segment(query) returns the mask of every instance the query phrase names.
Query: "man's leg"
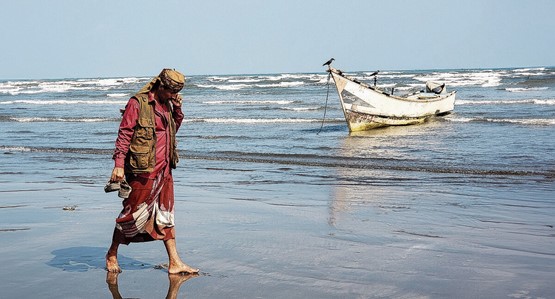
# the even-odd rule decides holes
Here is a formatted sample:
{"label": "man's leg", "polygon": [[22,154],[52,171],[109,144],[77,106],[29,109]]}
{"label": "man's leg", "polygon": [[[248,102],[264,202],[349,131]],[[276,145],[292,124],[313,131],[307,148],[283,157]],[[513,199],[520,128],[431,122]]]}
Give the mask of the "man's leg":
{"label": "man's leg", "polygon": [[164,244],[168,255],[169,261],[168,272],[169,274],[186,273],[198,273],[200,269],[193,268],[183,262],[179,256],[177,252],[175,239],[170,239],[165,241],[164,240]]}

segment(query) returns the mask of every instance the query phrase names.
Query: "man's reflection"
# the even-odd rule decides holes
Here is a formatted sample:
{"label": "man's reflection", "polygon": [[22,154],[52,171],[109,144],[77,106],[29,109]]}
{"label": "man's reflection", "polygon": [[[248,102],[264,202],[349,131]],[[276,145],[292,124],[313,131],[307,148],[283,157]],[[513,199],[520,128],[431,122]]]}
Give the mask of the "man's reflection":
{"label": "man's reflection", "polygon": [[[167,291],[166,299],[176,299],[179,292],[180,287],[183,283],[191,278],[199,276],[199,273],[194,273],[190,274],[168,274],[169,282],[168,293]],[[123,299],[119,291],[118,284],[118,276],[120,273],[107,272],[106,281],[108,285],[108,288],[114,299]]]}

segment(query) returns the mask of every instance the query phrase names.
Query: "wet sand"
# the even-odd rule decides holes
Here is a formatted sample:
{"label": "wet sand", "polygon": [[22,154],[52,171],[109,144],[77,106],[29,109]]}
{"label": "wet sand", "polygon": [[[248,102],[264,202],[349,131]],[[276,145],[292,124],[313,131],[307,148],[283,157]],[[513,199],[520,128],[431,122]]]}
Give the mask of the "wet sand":
{"label": "wet sand", "polygon": [[[124,271],[117,278],[109,277],[104,269],[104,257],[120,205],[117,195],[103,193],[104,176],[110,169],[96,170],[92,178],[47,170],[36,173],[23,172],[3,173],[0,179],[0,270],[2,298],[112,298],[114,293],[126,298],[164,298],[168,293],[177,292],[176,298],[526,298],[549,298],[555,294],[555,220],[554,187],[552,179],[540,178],[499,185],[493,176],[487,184],[471,183],[485,178],[472,178],[454,174],[424,174],[415,182],[400,180],[415,174],[400,172],[379,173],[369,170],[319,169],[312,167],[257,163],[214,162],[201,160],[185,160],[184,166],[175,172],[177,244],[184,261],[202,270],[198,277],[190,277],[179,286],[180,279],[170,278],[162,265],[167,262],[162,242],[154,242],[121,246],[119,262]],[[390,178],[363,183],[337,180],[342,171],[359,171],[358,177],[382,176]],[[431,184],[439,176],[452,176],[452,183],[443,186]],[[336,177],[321,174],[326,172],[335,172]]]}

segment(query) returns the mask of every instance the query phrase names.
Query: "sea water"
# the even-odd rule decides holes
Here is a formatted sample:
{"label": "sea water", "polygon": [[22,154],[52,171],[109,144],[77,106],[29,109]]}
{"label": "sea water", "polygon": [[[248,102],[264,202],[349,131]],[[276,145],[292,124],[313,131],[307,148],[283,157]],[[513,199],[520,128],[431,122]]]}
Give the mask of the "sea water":
{"label": "sea water", "polygon": [[[199,202],[198,213],[216,213],[213,204],[227,207],[217,216],[235,215],[226,222],[205,223],[205,229],[218,231],[223,244],[203,240],[203,253],[226,246],[227,264],[236,267],[251,265],[267,274],[251,274],[268,288],[275,279],[289,290],[324,297],[360,296],[395,297],[411,296],[447,297],[552,295],[555,259],[555,67],[530,68],[386,71],[378,73],[376,86],[399,95],[423,89],[426,81],[445,83],[448,91],[457,90],[454,113],[419,125],[387,128],[349,134],[333,83],[325,72],[240,75],[190,75],[182,93],[185,118],[178,134],[181,162],[175,173],[177,201]],[[122,109],[133,94],[152,78],[131,76],[119,78],[79,78],[0,81],[0,206],[16,206],[18,202],[40,203],[40,198],[24,199],[17,197],[17,190],[49,191],[57,185],[93,186],[101,192],[113,165],[111,158]],[[344,72],[373,86],[372,71]],[[254,287],[235,290],[237,296],[260,292]],[[74,206],[85,206],[88,199],[69,196]],[[7,220],[0,220],[2,228],[19,228]],[[260,202],[275,209],[258,210]],[[206,259],[223,259],[216,252]],[[294,263],[297,275],[287,274]],[[279,256],[286,251],[290,258],[267,258]],[[186,194],[196,189],[195,199]],[[279,239],[289,250],[275,244]],[[233,210],[240,203],[243,210]]]}
{"label": "sea water", "polygon": [[[185,120],[178,134],[184,159],[255,160],[266,163],[337,166],[374,169],[410,170],[415,172],[446,173],[537,175],[544,176],[552,174],[554,161],[553,147],[555,120],[555,68],[532,68],[525,69],[414,71],[397,71],[381,72],[378,76],[378,86],[399,95],[423,88],[424,82],[429,80],[446,83],[447,89],[458,91],[454,113],[431,121],[421,126],[389,128],[354,134],[348,132],[333,84],[325,73],[215,76],[190,76],[183,91]],[[30,152],[54,152],[61,154],[109,155],[113,148],[121,112],[130,96],[150,79],[145,77],[46,80],[0,80],[0,149],[7,153]],[[357,72],[350,75],[373,84],[368,72]]]}

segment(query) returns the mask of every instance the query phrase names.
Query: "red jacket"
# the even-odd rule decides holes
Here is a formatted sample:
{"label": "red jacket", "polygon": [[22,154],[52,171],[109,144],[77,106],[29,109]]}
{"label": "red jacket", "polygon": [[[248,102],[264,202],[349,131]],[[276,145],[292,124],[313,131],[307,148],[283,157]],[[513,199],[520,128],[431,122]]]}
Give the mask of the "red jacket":
{"label": "red jacket", "polygon": [[[169,124],[167,120],[169,116],[169,111],[166,105],[161,104],[154,99],[154,94],[149,92],[149,102],[155,102],[154,108],[156,127],[156,164],[153,173],[138,174],[138,176],[153,178],[164,169],[168,174],[170,171],[169,163],[170,151],[170,133]],[[115,145],[116,147],[113,156],[115,163],[115,167],[124,167],[125,160],[139,115],[139,109],[140,105],[137,100],[131,98],[128,102],[119,127],[118,136]],[[179,129],[184,117],[181,107],[173,106],[173,111],[172,115],[176,125],[176,133]]]}

